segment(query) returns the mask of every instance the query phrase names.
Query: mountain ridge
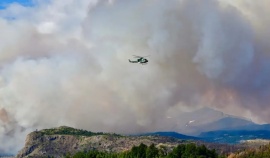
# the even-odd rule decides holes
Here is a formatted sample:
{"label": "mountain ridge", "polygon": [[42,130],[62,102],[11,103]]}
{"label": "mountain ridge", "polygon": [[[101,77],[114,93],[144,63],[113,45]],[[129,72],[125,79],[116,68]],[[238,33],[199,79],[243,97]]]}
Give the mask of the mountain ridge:
{"label": "mountain ridge", "polygon": [[241,117],[223,113],[223,112],[207,107],[206,107],[190,112],[184,113],[182,116],[186,121],[185,125],[180,126],[178,129],[173,129],[173,131],[176,131],[187,135],[196,136],[203,132],[218,130],[228,129],[232,129],[240,127],[255,125],[258,125],[255,123],[251,121],[253,120],[243,117]]}
{"label": "mountain ridge", "polygon": [[165,136],[172,137],[174,138],[186,140],[200,140],[200,138],[192,136],[181,134],[177,132],[173,131],[159,131],[157,132],[151,132],[149,133],[139,134],[140,137],[140,135],[143,136],[152,136],[150,135],[154,136],[152,135]]}
{"label": "mountain ridge", "polygon": [[197,140],[184,140],[171,137],[167,136],[154,135],[144,136],[129,136],[107,133],[100,132],[96,133],[84,130],[77,129],[68,127],[61,127],[59,128],[46,129],[44,130],[31,132],[31,133],[27,135],[25,146],[18,153],[16,157],[17,158],[36,157],[34,158],[43,157],[52,157],[59,158],[68,153],[73,154],[79,151],[85,151],[94,150],[108,152],[121,152],[129,150],[134,146],[138,146],[142,143],[148,146],[152,144],[158,147],[161,146],[166,147],[166,149],[171,150],[176,146],[180,144],[191,143],[195,143],[196,145],[200,145],[204,144],[207,148],[214,149],[220,153],[225,153],[234,152],[244,147],[240,146],[231,146],[224,144],[217,144],[204,142]]}
{"label": "mountain ridge", "polygon": [[165,143],[169,146],[174,146],[177,144],[183,143],[183,141],[171,137],[139,136],[127,136],[115,134],[105,133],[101,132],[95,133],[89,131],[76,129],[69,127],[63,127],[57,128],[47,129],[39,131],[35,131],[28,134],[26,140],[24,148],[20,151],[18,153],[16,157],[21,158],[32,156],[33,157],[39,157],[46,156],[61,157],[68,152],[73,154],[79,151],[91,150],[95,150],[109,152],[118,152],[128,150],[130,150],[133,145],[137,145],[138,146],[141,142],[147,145],[154,144],[163,144]]}

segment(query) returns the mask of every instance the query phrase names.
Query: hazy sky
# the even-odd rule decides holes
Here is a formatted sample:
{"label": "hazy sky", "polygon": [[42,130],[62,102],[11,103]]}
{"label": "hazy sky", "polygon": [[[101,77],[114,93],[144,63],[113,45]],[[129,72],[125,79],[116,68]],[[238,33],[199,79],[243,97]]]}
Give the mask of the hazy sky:
{"label": "hazy sky", "polygon": [[[180,113],[201,107],[208,106],[231,114],[250,118],[258,123],[270,122],[269,108],[270,98],[270,17],[269,0],[139,0],[34,0],[33,2],[21,1],[1,1],[0,22],[0,142],[8,142],[0,145],[0,152],[17,152],[23,145],[27,133],[35,129],[47,128],[64,125],[96,131],[131,133],[160,130],[176,124],[165,119],[176,116],[181,118]],[[150,55],[148,65],[131,64],[127,61],[134,55]]]}

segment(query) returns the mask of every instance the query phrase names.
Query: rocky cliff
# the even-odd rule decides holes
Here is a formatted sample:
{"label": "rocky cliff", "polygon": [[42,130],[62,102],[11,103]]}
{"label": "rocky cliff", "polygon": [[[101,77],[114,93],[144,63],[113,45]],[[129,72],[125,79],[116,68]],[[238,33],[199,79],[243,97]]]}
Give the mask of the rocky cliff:
{"label": "rocky cliff", "polygon": [[72,154],[80,151],[95,150],[111,152],[120,152],[131,149],[133,146],[137,146],[141,143],[148,145],[154,144],[158,146],[163,144],[163,145],[167,146],[169,150],[178,144],[184,142],[181,140],[168,137],[152,136],[123,136],[114,134],[96,133],[88,133],[84,131],[75,129],[68,127],[59,127],[59,128],[36,131],[31,133],[27,136],[25,145],[23,149],[17,154],[16,158],[31,157],[36,157],[34,158],[49,156],[60,157],[69,152]]}
{"label": "rocky cliff", "polygon": [[33,133],[28,134],[24,148],[18,153],[16,157],[19,158],[31,157],[35,158],[50,157],[59,158],[68,153],[73,154],[79,151],[83,151],[94,150],[110,152],[122,152],[130,149],[134,146],[138,146],[142,143],[148,146],[154,144],[158,148],[162,147],[164,149],[169,153],[176,145],[183,143],[188,143],[192,142],[198,145],[204,144],[207,148],[212,149],[216,149],[216,152],[226,154],[242,150],[248,146],[223,144],[209,143],[198,141],[183,140],[170,137],[160,136],[156,135],[140,136],[125,136],[116,134],[104,133],[94,133],[89,131],[76,129],[69,127],[63,126],[57,128],[47,129],[31,132]]}

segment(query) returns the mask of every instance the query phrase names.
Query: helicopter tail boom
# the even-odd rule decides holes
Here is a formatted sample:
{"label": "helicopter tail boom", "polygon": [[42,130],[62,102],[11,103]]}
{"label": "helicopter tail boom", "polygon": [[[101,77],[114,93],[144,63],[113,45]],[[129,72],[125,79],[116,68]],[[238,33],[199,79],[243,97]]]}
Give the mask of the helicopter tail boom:
{"label": "helicopter tail boom", "polygon": [[138,63],[138,61],[131,61],[129,58],[129,62],[132,63]]}

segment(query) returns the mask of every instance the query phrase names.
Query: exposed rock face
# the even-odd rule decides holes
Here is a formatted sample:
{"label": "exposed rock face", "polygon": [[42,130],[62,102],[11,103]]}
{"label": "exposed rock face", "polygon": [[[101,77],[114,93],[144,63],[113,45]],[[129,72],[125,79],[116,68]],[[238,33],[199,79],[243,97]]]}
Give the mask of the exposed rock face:
{"label": "exposed rock face", "polygon": [[16,158],[30,157],[34,157],[36,158],[46,156],[62,157],[65,154],[69,153],[73,154],[79,151],[90,150],[95,150],[111,152],[120,152],[131,149],[134,145],[137,146],[141,143],[148,145],[154,144],[159,145],[163,144],[169,148],[172,148],[178,144],[183,143],[183,141],[176,139],[168,137],[152,136],[122,136],[110,134],[104,134],[91,136],[71,135],[61,135],[57,134],[47,135],[40,131],[36,131],[31,133],[27,137],[25,147],[17,154]]}
{"label": "exposed rock face", "polygon": [[16,157],[19,158],[31,157],[34,158],[49,157],[59,158],[68,153],[73,154],[79,151],[83,151],[94,150],[110,152],[122,152],[130,149],[134,146],[138,146],[142,143],[148,146],[154,144],[159,148],[165,149],[166,152],[170,152],[173,148],[179,144],[184,143],[188,143],[192,142],[198,145],[204,144],[207,148],[211,149],[215,149],[219,153],[227,154],[233,152],[240,151],[247,147],[246,145],[242,146],[238,146],[222,144],[208,143],[200,141],[194,141],[182,140],[170,137],[154,136],[124,136],[113,134],[95,133],[83,130],[76,129],[69,127],[62,126],[62,127],[50,129],[45,129],[40,131],[36,131],[31,133],[27,136],[25,145],[23,149],[18,153]]}

